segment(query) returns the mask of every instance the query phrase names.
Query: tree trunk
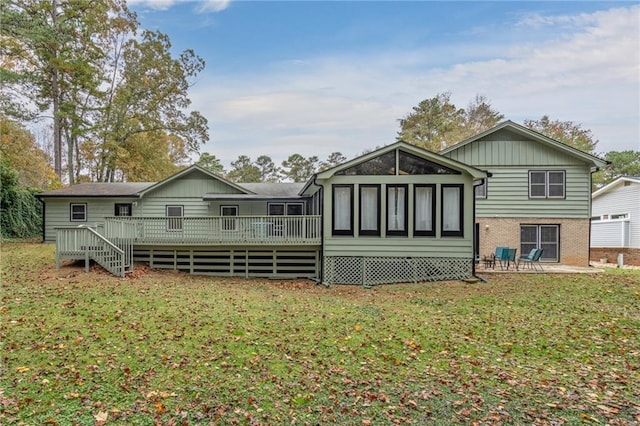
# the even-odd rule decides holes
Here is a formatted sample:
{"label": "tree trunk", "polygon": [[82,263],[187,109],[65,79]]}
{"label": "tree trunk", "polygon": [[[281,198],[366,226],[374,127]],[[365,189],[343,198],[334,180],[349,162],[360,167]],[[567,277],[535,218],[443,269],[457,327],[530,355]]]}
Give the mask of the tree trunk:
{"label": "tree trunk", "polygon": [[[53,121],[54,165],[54,169],[57,176],[62,182],[62,130],[60,112],[60,100],[59,77],[58,70],[55,64],[51,66],[51,83],[53,103]],[[58,0],[53,0],[51,13],[52,19],[52,25],[55,29],[56,25],[58,12]],[[57,58],[57,52],[53,52],[53,56]]]}

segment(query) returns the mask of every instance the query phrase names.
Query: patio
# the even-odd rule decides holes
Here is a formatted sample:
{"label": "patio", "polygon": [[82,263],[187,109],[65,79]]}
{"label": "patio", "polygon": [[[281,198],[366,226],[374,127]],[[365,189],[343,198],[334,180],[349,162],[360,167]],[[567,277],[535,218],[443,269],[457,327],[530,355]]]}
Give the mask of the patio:
{"label": "patio", "polygon": [[596,265],[592,262],[594,266],[584,267],[551,263],[543,263],[541,264],[543,271],[527,268],[523,270],[522,266],[517,270],[512,264],[508,269],[501,270],[499,264],[494,268],[485,266],[484,262],[480,261],[476,266],[476,273],[481,274],[494,274],[516,273],[520,274],[524,273],[551,274],[592,274],[605,272],[601,265]]}

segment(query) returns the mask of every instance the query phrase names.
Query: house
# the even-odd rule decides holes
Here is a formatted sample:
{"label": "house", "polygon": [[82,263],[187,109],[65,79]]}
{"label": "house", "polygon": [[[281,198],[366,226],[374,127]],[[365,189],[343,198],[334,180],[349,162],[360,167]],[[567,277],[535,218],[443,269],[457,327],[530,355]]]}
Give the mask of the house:
{"label": "house", "polygon": [[519,254],[529,253],[532,248],[543,248],[541,261],[562,263],[568,265],[589,266],[589,237],[591,198],[591,174],[607,164],[604,160],[574,148],[510,121],[506,121],[488,130],[443,150],[442,155],[488,172],[491,177],[486,184],[476,188],[476,256],[483,256],[494,252],[497,246],[509,246],[517,249]]}
{"label": "house", "polygon": [[591,231],[591,260],[597,261],[605,258],[610,262],[616,262],[618,254],[622,253],[625,264],[640,266],[640,177],[622,176],[594,192],[592,196]]}
{"label": "house", "polygon": [[474,187],[486,181],[487,173],[476,168],[402,142],[398,142],[314,175],[306,184],[286,183],[235,184],[197,166],[191,166],[158,183],[87,183],[39,194],[44,206],[43,233],[45,242],[56,242],[56,265],[63,259],[94,260],[116,275],[123,276],[137,262],[145,262],[156,268],[182,270],[192,273],[228,276],[305,277],[328,283],[373,285],[383,283],[467,278],[473,274],[473,235]]}

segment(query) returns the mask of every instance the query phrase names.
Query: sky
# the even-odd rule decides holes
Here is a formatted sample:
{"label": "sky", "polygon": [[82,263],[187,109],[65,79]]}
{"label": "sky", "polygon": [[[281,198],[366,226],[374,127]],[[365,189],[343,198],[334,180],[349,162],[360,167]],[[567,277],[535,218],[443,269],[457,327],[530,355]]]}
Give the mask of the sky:
{"label": "sky", "polygon": [[209,121],[210,139],[200,150],[217,156],[227,168],[240,154],[255,158],[268,154],[278,165],[293,153],[325,159],[336,150],[350,159],[368,150],[395,142],[400,121],[421,101],[449,91],[453,104],[464,109],[478,94],[486,96],[495,110],[517,123],[547,115],[552,119],[574,122],[591,131],[598,142],[596,153],[640,149],[640,2],[542,2],[320,1],[258,1],[228,0],[191,2],[172,0],[127,0],[131,9],[137,12],[142,27],[169,34],[175,54],[191,48],[207,62],[190,91],[193,109],[200,111]]}

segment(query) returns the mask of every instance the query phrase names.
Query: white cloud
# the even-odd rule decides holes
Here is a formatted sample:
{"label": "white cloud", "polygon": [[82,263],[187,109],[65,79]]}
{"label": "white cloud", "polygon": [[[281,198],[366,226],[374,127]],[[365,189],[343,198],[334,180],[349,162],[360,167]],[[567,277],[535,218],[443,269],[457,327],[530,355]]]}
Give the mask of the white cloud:
{"label": "white cloud", "polygon": [[230,3],[230,0],[201,0],[196,8],[197,13],[215,12],[219,12],[229,7]]}
{"label": "white cloud", "polygon": [[157,10],[166,10],[173,6],[176,2],[176,0],[127,0],[127,4],[130,6],[139,6]]}
{"label": "white cloud", "polygon": [[212,140],[201,150],[213,152],[227,164],[242,154],[253,157],[268,153],[278,163],[294,152],[307,156],[316,155],[323,159],[335,150],[351,158],[365,150],[393,142],[398,128],[397,120],[405,115],[420,101],[443,91],[453,91],[453,102],[462,108],[478,93],[486,95],[495,107],[508,118],[520,122],[546,114],[556,119],[574,121],[591,130],[600,141],[598,151],[640,149],[640,30],[638,26],[640,7],[635,6],[573,17],[538,17],[542,23],[564,21],[572,23],[537,44],[536,38],[513,45],[506,41],[491,45],[461,45],[426,48],[421,50],[380,52],[374,56],[356,53],[344,56],[297,58],[273,64],[271,69],[237,75],[208,75],[196,88],[197,92],[192,95],[194,106],[210,119]]}
{"label": "white cloud", "polygon": [[[138,6],[158,10],[166,10],[180,3],[186,3],[185,1],[175,0],[127,0],[128,6]],[[194,2],[197,13],[219,12],[229,7],[231,0],[202,0]]]}

